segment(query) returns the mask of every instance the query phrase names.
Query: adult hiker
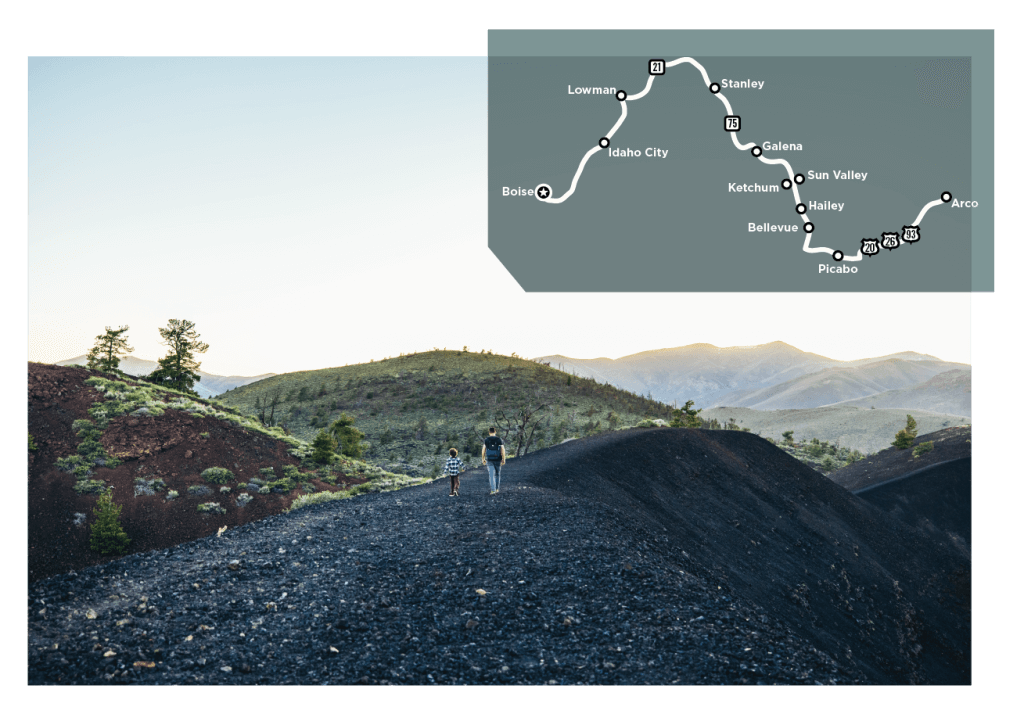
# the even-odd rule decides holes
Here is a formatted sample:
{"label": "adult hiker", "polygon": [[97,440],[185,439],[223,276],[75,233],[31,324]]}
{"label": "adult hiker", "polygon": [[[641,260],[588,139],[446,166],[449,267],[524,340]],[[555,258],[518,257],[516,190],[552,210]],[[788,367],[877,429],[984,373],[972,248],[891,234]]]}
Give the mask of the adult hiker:
{"label": "adult hiker", "polygon": [[506,455],[503,440],[496,433],[496,427],[489,427],[489,435],[485,438],[481,455],[483,463],[487,466],[489,475],[491,495],[498,493],[500,482],[500,467],[505,464]]}

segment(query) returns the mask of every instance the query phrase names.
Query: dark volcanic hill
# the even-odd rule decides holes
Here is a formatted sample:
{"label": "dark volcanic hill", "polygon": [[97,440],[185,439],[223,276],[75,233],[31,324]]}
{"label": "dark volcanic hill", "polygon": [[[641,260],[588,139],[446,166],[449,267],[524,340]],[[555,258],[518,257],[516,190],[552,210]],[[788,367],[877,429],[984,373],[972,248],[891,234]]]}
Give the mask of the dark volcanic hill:
{"label": "dark volcanic hill", "polygon": [[[531,482],[574,495],[586,495],[662,529],[688,561],[694,560],[719,574],[739,597],[759,604],[826,652],[844,653],[873,681],[967,681],[969,677],[969,632],[959,619],[970,610],[951,605],[970,572],[969,560],[946,535],[906,528],[885,518],[872,507],[759,437],[744,432],[658,429],[600,436],[522,464]],[[919,651],[909,641],[923,644]]]}
{"label": "dark volcanic hill", "polygon": [[896,521],[751,433],[660,428],[624,430],[572,441],[508,462],[498,495],[488,495],[480,468],[463,476],[462,497],[449,498],[443,482],[326,504],[238,527],[217,538],[124,558],[113,568],[97,567],[35,583],[30,590],[29,682],[276,683],[970,683],[970,560],[946,537]]}
{"label": "dark volcanic hill", "polygon": [[891,446],[854,463],[830,473],[829,478],[850,491],[856,491],[894,479],[935,464],[971,457],[971,427],[967,425],[948,428],[917,436],[914,443],[916,447],[925,442],[933,442],[932,451],[915,456],[913,448],[898,450]]}
{"label": "dark volcanic hill", "polygon": [[[310,491],[335,491],[367,481],[366,464],[350,461],[337,473],[314,472],[290,451],[300,442],[258,428],[256,424],[199,399],[85,369],[28,363],[28,425],[37,449],[29,454],[28,509],[29,579],[37,579],[112,559],[90,550],[89,531],[98,494],[112,488],[114,502],[122,506],[121,522],[132,541],[130,553],[163,548],[281,512],[299,496]],[[228,468],[231,478],[213,484],[201,475],[209,467]],[[200,504],[216,504],[224,513],[199,512]],[[278,483],[270,493],[259,492],[262,483]],[[295,479],[282,481],[287,469],[295,469]]]}
{"label": "dark volcanic hill", "polygon": [[949,534],[962,539],[968,550],[971,544],[971,458],[967,457],[930,465],[891,480],[853,492],[889,514],[921,528]]}

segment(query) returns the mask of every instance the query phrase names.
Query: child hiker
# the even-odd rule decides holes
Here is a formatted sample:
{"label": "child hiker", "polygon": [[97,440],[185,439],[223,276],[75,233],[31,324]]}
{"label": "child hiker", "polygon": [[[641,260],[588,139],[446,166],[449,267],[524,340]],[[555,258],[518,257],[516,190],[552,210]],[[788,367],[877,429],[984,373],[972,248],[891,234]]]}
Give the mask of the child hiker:
{"label": "child hiker", "polygon": [[458,451],[455,447],[449,450],[449,455],[444,468],[444,472],[450,477],[451,487],[450,497],[459,495],[459,473],[465,468],[465,464],[457,457]]}

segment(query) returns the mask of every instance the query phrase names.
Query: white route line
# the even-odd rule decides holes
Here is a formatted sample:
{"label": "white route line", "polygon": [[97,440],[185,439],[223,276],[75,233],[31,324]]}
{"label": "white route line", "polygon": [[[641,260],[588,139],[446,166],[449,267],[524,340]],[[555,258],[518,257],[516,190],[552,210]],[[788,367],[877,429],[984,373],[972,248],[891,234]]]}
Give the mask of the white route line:
{"label": "white route line", "polygon": [[[590,149],[584,156],[574,176],[568,191],[559,198],[537,198],[542,202],[552,204],[561,204],[575,192],[579,179],[589,158],[603,149],[598,145]],[[650,75],[644,89],[635,95],[627,94],[626,101],[620,101],[622,112],[617,122],[606,135],[608,139],[612,138],[627,118],[627,102],[640,99],[648,94],[657,75]],[[791,188],[796,204],[801,204],[798,185],[795,181],[795,173],[787,160],[780,158],[769,159],[762,154],[757,159],[766,165],[783,165],[792,184]],[[701,64],[691,57],[683,57],[666,63],[666,68],[688,63],[696,68],[701,74],[706,86],[710,88],[711,82],[707,71]],[[825,247],[810,248],[813,232],[806,233],[803,249],[805,253],[835,253],[833,249]],[[926,203],[911,226],[919,226],[928,211],[932,208],[944,204],[943,200],[939,199]],[[736,149],[747,151],[758,145],[753,142],[745,144],[740,143],[735,132],[728,132]],[[724,105],[728,115],[733,115],[733,110],[727,98],[720,91],[714,94]],[[854,256],[843,255],[843,261],[857,262],[863,259],[862,252],[860,248]],[[811,222],[809,216],[805,213],[800,215],[805,225]],[[900,243],[906,243],[901,236]]]}

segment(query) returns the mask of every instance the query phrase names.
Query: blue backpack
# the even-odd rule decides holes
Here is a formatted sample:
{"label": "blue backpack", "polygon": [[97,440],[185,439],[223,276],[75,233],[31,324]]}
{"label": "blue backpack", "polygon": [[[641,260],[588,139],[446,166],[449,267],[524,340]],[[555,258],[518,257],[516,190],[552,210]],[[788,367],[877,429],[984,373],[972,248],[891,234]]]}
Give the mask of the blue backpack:
{"label": "blue backpack", "polygon": [[[485,442],[486,451],[485,452],[487,461],[501,461],[501,445],[499,444]],[[494,438],[498,437],[488,437],[488,439]]]}

